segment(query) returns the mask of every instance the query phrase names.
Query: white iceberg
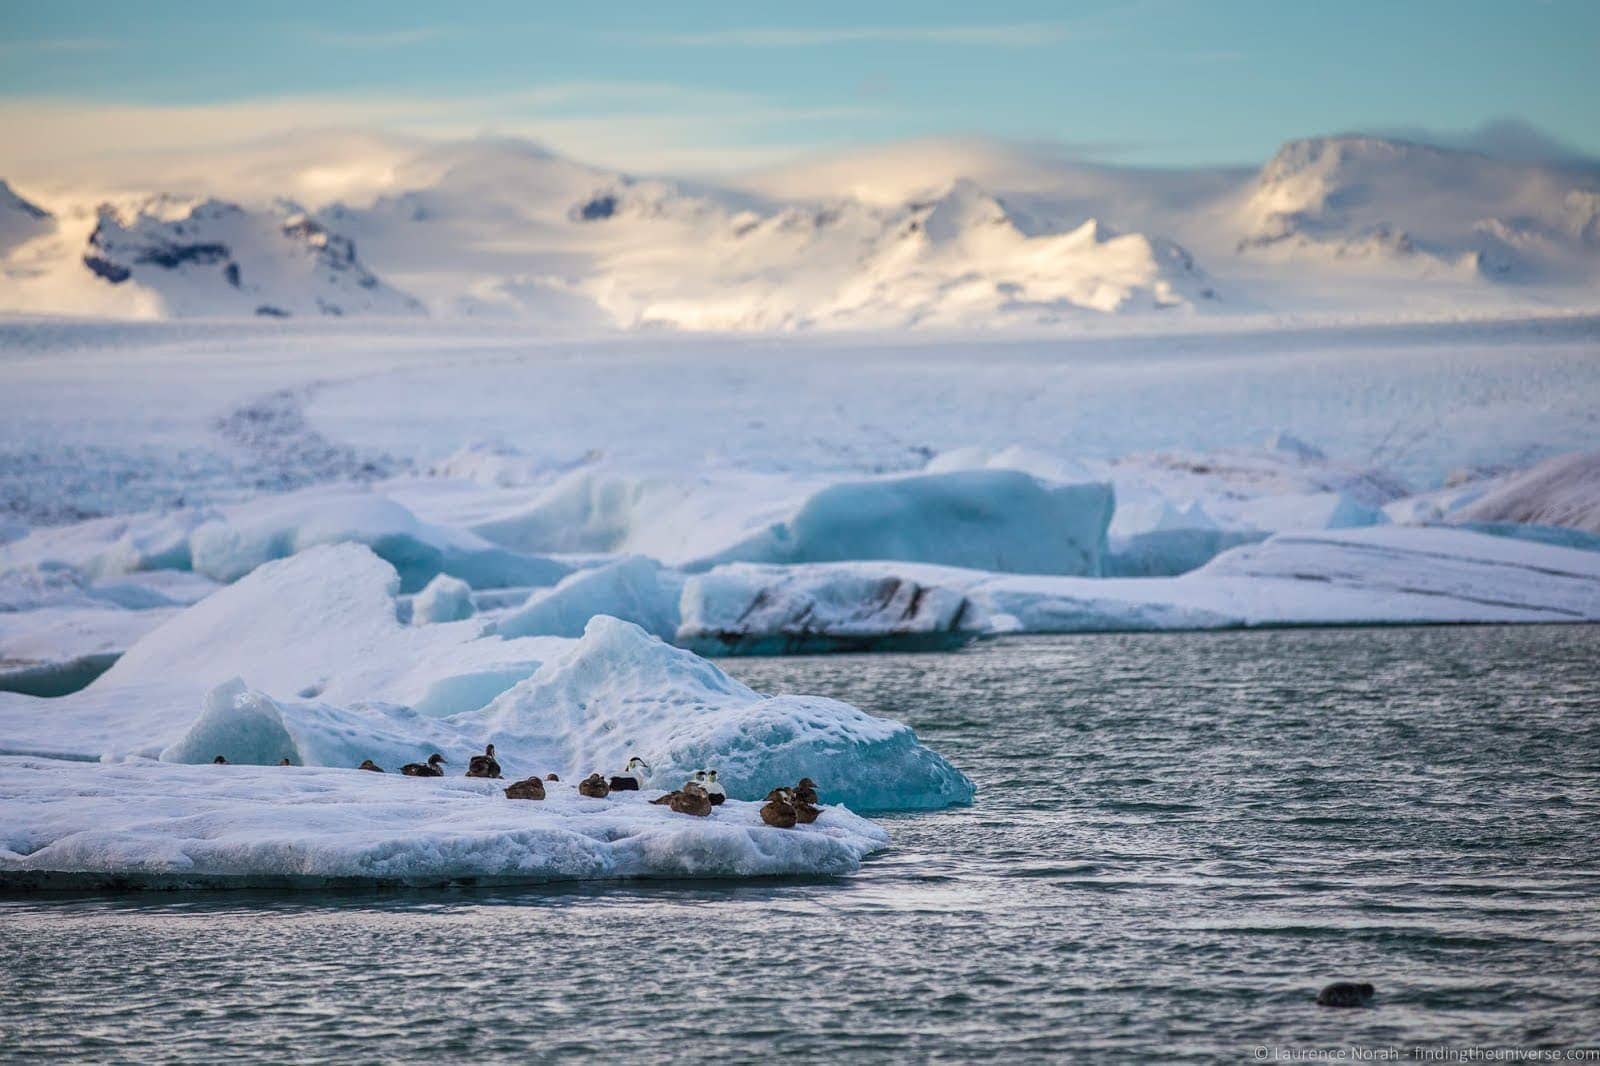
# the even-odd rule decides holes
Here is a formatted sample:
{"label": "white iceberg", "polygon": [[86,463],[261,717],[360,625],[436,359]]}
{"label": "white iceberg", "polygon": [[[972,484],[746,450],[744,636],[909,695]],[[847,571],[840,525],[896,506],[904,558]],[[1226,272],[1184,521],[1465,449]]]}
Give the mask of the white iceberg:
{"label": "white iceberg", "polygon": [[365,544],[399,571],[402,591],[416,591],[442,572],[479,587],[552,584],[572,568],[557,561],[506,550],[464,531],[422,521],[399,503],[374,493],[337,487],[312,489],[261,499],[226,510],[223,516],[204,523],[189,535],[193,570],[220,581],[231,583],[265,563],[318,545],[338,543]]}
{"label": "white iceberg", "polygon": [[[1070,632],[1334,624],[1600,621],[1600,553],[1451,529],[1380,526],[1360,529],[1277,535],[1255,545],[1234,548],[1187,575],[1159,578],[1094,578],[1006,574],[930,566],[867,562],[787,568],[729,566],[691,577],[685,585],[678,641],[705,653],[779,649],[803,636],[803,648],[821,648],[835,631],[854,646],[870,646],[874,635],[891,646],[908,635],[980,635],[1019,632]],[[881,609],[883,589],[912,590],[900,603],[915,610]]]}
{"label": "white iceberg", "polygon": [[28,887],[126,887],[175,888],[316,887],[347,884],[438,885],[456,883],[509,884],[616,878],[737,878],[783,875],[841,875],[856,870],[864,857],[888,845],[885,831],[839,806],[827,806],[815,824],[780,830],[762,825],[756,804],[730,800],[704,819],[648,804],[649,793],[618,793],[603,801],[579,797],[571,783],[551,784],[545,801],[512,801],[502,795],[503,782],[451,778],[425,779],[308,767],[180,766],[142,761],[106,765],[0,757],[0,885]]}
{"label": "white iceberg", "polygon": [[1071,574],[1098,574],[1114,500],[1110,486],[1100,482],[1061,484],[1013,470],[969,470],[841,480],[731,474],[693,479],[639,477],[588,468],[569,474],[531,500],[472,523],[472,531],[493,542],[522,552],[627,552],[647,555],[668,565],[691,571],[733,561],[793,564],[854,559],[882,559],[970,566],[1007,571]]}
{"label": "white iceberg", "polygon": [[445,574],[438,574],[412,599],[411,624],[419,625],[458,621],[470,618],[475,612],[470,586],[465,582]]}
{"label": "white iceberg", "polygon": [[119,662],[86,689],[51,703],[0,693],[0,751],[90,758],[156,754],[166,761],[207,762],[220,753],[231,761],[355,766],[365,759],[416,761],[437,750],[458,767],[492,741],[508,774],[556,771],[565,777],[615,769],[636,753],[650,761],[657,783],[674,784],[701,766],[719,767],[731,796],[754,799],[780,784],[810,775],[833,799],[864,809],[939,807],[971,800],[972,782],[917,742],[911,729],[833,700],[800,696],[765,698],[689,652],[666,645],[634,625],[604,616],[589,619],[581,639],[484,636],[479,620],[406,627],[396,619],[394,569],[357,544],[318,547],[263,567],[184,612],[133,645]]}
{"label": "white iceberg", "polygon": [[664,640],[672,640],[680,623],[678,603],[685,576],[643,556],[631,556],[572,574],[552,588],[533,591],[523,605],[499,616],[493,630],[503,636],[581,636],[591,618],[603,614],[625,618]]}

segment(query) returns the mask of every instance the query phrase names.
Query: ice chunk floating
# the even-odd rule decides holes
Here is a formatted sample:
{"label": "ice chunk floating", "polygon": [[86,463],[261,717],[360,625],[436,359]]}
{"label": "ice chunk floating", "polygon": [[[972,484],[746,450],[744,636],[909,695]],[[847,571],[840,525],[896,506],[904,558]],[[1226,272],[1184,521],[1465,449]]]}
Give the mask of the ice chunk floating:
{"label": "ice chunk floating", "polygon": [[585,879],[682,877],[703,878],[847,874],[889,841],[884,830],[840,807],[828,806],[815,824],[780,830],[762,825],[756,804],[731,800],[701,819],[649,804],[647,792],[620,793],[603,800],[579,798],[572,783],[551,784],[543,802],[507,800],[500,782],[460,778],[412,779],[390,774],[299,767],[181,766],[147,762],[102,765],[0,757],[0,884],[21,887],[313,887],[342,884],[530,883]]}

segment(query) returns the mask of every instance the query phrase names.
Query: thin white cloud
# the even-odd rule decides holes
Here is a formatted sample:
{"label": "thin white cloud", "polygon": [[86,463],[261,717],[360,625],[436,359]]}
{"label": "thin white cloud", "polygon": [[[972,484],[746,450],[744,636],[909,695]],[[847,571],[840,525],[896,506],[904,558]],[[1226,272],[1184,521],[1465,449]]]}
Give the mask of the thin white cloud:
{"label": "thin white cloud", "polygon": [[655,44],[690,47],[748,47],[771,48],[804,47],[854,43],[936,44],[1004,47],[1037,47],[1057,43],[1075,35],[1073,27],[1060,23],[1014,23],[1006,24],[936,26],[885,26],[816,28],[798,27],[751,27],[650,35],[642,39]]}
{"label": "thin white cloud", "polygon": [[115,47],[115,42],[108,39],[85,37],[26,40],[0,41],[0,54],[24,54],[29,53],[62,54],[91,53],[107,51]]}
{"label": "thin white cloud", "polygon": [[421,27],[417,28],[367,32],[342,32],[319,30],[308,30],[304,36],[314,44],[328,47],[361,50],[383,50],[408,47],[437,40],[448,35],[448,31],[439,27]]}
{"label": "thin white cloud", "polygon": [[513,92],[457,97],[327,95],[237,101],[203,105],[107,104],[94,101],[0,97],[0,175],[62,189],[129,190],[178,186],[185,191],[237,191],[244,188],[307,197],[355,195],[381,187],[396,165],[426,143],[486,136],[526,137],[581,161],[636,172],[692,171],[701,173],[774,164],[829,142],[853,122],[884,113],[881,107],[862,105],[827,107],[790,106],[760,97],[657,83],[574,82],[550,84]]}

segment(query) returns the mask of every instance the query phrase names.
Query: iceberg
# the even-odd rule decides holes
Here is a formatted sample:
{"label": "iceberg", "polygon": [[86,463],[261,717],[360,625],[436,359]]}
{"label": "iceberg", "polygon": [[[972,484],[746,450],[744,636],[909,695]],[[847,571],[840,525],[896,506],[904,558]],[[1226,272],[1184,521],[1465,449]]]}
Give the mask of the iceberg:
{"label": "iceberg", "polygon": [[442,622],[460,621],[471,617],[476,611],[471,597],[472,589],[467,583],[444,574],[438,574],[412,600],[411,622],[416,625],[432,624]]}
{"label": "iceberg", "polygon": [[862,559],[883,559],[971,566],[1004,571],[1074,574],[1098,574],[1114,500],[1111,487],[1103,482],[1057,483],[1008,469],[963,470],[842,480],[730,474],[696,479],[633,477],[585,467],[564,477],[529,501],[472,523],[471,531],[501,546],[525,552],[641,553],[680,570],[699,571],[724,562],[799,563]]}
{"label": "iceberg", "polygon": [[[1022,632],[1076,632],[1334,624],[1391,624],[1457,622],[1600,621],[1600,553],[1449,528],[1378,526],[1358,529],[1275,535],[1258,544],[1232,548],[1198,569],[1178,577],[1106,578],[1014,574],[883,562],[827,564],[793,568],[729,566],[691,577],[685,585],[679,642],[706,653],[786,646],[799,634],[808,650],[821,649],[834,632],[853,646],[893,645],[906,634],[947,632],[950,638]],[[883,601],[882,589],[913,589],[911,598]],[[887,601],[910,606],[916,600],[916,610],[884,609]]]}
{"label": "iceberg", "polygon": [[730,800],[704,819],[648,804],[649,792],[617,793],[602,801],[579,797],[571,783],[552,784],[543,802],[509,800],[502,793],[504,782],[460,778],[426,779],[310,767],[188,766],[138,761],[106,765],[9,757],[0,759],[0,886],[32,888],[308,888],[347,885],[515,884],[615,878],[728,878],[845,875],[889,842],[883,829],[839,806],[827,806],[815,824],[780,830],[761,824],[757,804]]}
{"label": "iceberg", "polygon": [[777,785],[810,775],[831,799],[860,809],[929,808],[970,801],[974,786],[965,776],[918,742],[912,729],[833,700],[807,696],[763,697],[688,651],[671,647],[632,624],[602,615],[588,620],[581,638],[487,636],[479,619],[408,627],[396,618],[397,573],[364,546],[346,543],[319,547],[270,563],[177,615],[133,645],[113,667],[87,688],[43,707],[37,699],[0,693],[0,752],[85,758],[156,756],[170,762],[208,762],[218,753],[237,763],[355,766],[368,757],[402,764],[438,750],[456,767],[495,742],[507,774],[559,772],[564,779],[616,768],[636,753],[650,761],[655,783],[674,786],[699,767],[716,766],[731,796],[755,800]]}
{"label": "iceberg", "polygon": [[199,525],[189,536],[193,570],[222,582],[234,582],[264,563],[322,544],[363,543],[397,569],[403,592],[416,592],[442,572],[478,588],[552,584],[571,571],[566,564],[497,547],[472,534],[419,520],[402,505],[381,495],[338,487],[331,489],[309,489],[250,502],[227,510],[224,516]]}
{"label": "iceberg", "polygon": [[673,639],[680,623],[679,599],[685,576],[643,556],[631,556],[568,576],[552,588],[533,591],[523,605],[502,615],[496,620],[494,631],[505,637],[542,635],[568,637],[581,637],[591,617],[603,614],[624,618],[665,640]]}

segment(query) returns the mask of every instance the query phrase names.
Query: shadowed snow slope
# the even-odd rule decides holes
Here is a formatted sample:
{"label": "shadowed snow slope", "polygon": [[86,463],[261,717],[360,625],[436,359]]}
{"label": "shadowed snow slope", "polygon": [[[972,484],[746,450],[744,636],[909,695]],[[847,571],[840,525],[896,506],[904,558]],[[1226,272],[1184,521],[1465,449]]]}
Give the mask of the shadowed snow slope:
{"label": "shadowed snow slope", "polygon": [[1600,453],[1579,453],[1552,458],[1527,471],[1502,480],[1477,499],[1451,514],[1450,521],[1526,523],[1567,527],[1600,534]]}
{"label": "shadowed snow slope", "polygon": [[619,793],[603,801],[579,797],[571,783],[551,784],[545,801],[512,801],[501,795],[502,782],[449,779],[414,779],[353,771],[295,767],[177,766],[139,761],[111,766],[3,757],[0,761],[0,884],[37,886],[198,887],[304,887],[348,883],[433,885],[451,882],[521,883],[604,878],[838,875],[856,870],[862,858],[888,844],[885,832],[841,807],[827,807],[815,824],[784,831],[762,825],[756,804],[731,800],[703,819],[648,804],[646,793]]}

